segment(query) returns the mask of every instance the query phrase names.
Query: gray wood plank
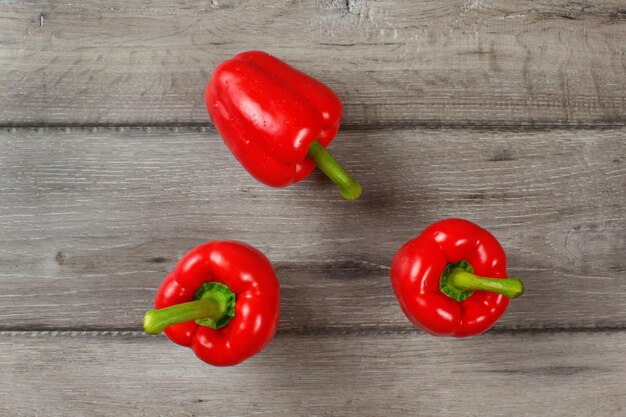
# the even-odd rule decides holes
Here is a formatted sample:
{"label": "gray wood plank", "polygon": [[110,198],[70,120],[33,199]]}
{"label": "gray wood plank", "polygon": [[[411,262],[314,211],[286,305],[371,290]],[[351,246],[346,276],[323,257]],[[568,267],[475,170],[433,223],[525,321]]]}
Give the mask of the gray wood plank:
{"label": "gray wood plank", "polygon": [[473,1],[440,0],[338,1],[304,1],[277,0],[271,2],[224,0],[210,2],[157,0],[151,1],[6,1],[0,4],[0,125],[181,124],[209,124],[202,97],[204,86],[216,64],[238,52],[251,49],[265,49],[329,84],[345,102],[347,125],[551,125],[623,125],[626,118],[626,9],[623,0],[608,0],[580,3],[558,0],[540,2],[495,0]]}
{"label": "gray wood plank", "polygon": [[126,335],[94,335],[77,333],[1,335],[0,340],[0,379],[11,383],[0,384],[0,411],[3,415],[38,416],[156,416],[395,416],[418,415],[456,416],[619,416],[626,411],[624,388],[626,369],[626,333],[579,333],[492,335],[461,341],[418,335],[290,336],[275,338],[261,354],[234,368],[215,368],[204,365],[189,350],[173,345],[163,338]]}
{"label": "gray wood plank", "polygon": [[396,250],[430,223],[446,217],[463,217],[476,222],[493,232],[508,253],[510,275],[524,278],[528,293],[513,303],[497,329],[561,327],[624,327],[626,314],[626,284],[623,259],[626,235],[626,145],[625,130],[504,132],[472,130],[422,130],[343,132],[331,149],[361,181],[365,191],[359,202],[343,202],[332,184],[317,172],[304,182],[285,189],[271,189],[256,182],[240,167],[214,132],[183,129],[11,129],[0,132],[0,326],[4,329],[136,329],[161,280],[187,250],[206,240],[231,239],[246,241],[263,250],[274,263],[282,286],[282,331],[291,332],[411,328],[397,306],[388,281],[388,265]]}

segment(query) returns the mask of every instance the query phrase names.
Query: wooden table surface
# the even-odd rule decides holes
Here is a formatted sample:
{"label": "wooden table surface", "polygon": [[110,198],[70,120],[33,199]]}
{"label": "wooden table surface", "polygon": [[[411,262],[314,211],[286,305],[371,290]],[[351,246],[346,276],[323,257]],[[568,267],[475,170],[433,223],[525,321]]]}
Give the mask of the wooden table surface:
{"label": "wooden table surface", "polygon": [[[96,1],[0,0],[0,415],[5,416],[429,416],[626,416],[626,3],[622,0],[577,1],[431,0],[202,1],[126,0]],[[237,164],[210,124],[203,102],[203,89],[215,65],[239,51],[264,49],[330,85],[345,103],[343,127],[330,149],[363,184],[364,194],[358,202],[342,202],[333,186],[318,172],[288,189],[271,189],[256,182]],[[139,325],[162,279],[184,253],[201,242],[217,239],[241,239],[261,249],[274,263],[281,285],[281,321],[278,335],[261,354],[234,368],[212,368],[161,336],[146,336]],[[493,232],[508,253],[509,274],[525,279],[527,291],[489,332],[470,340],[436,338],[413,329],[401,312],[389,284],[389,263],[396,250],[430,223],[449,216],[468,218]]]}

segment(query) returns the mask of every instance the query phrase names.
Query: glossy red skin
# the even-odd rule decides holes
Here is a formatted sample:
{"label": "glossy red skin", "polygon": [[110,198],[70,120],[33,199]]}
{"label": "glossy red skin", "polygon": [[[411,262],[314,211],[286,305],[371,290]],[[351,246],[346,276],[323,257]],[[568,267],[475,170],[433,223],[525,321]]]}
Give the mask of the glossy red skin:
{"label": "glossy red skin", "polygon": [[478,276],[496,278],[507,278],[505,253],[495,237],[478,225],[462,219],[445,219],[429,226],[416,238],[403,245],[393,258],[391,270],[391,280],[394,291],[405,314],[416,327],[437,336],[467,337],[479,334],[490,328],[505,311],[509,303],[509,298],[500,294],[482,291],[477,291],[460,303],[439,290],[440,277],[447,265],[464,260],[468,261]]}
{"label": "glossy red skin", "polygon": [[279,285],[270,262],[261,252],[244,243],[229,241],[213,241],[201,245],[188,252],[179,262],[174,270],[166,277],[158,291],[155,300],[155,307],[159,309],[177,304],[193,301],[196,290],[205,282],[219,282],[229,287],[236,297],[235,316],[227,325],[219,329],[213,329],[190,321],[170,326],[164,331],[168,338],[178,344],[190,347],[200,359],[212,365],[219,366],[235,365],[260,352],[274,336],[279,322]]}
{"label": "glossy red skin", "polygon": [[215,70],[206,88],[205,97],[208,113],[227,146],[247,171],[258,180],[272,187],[283,187],[301,180],[308,176],[315,166],[314,162],[306,156],[310,145],[316,138],[325,148],[337,134],[342,114],[342,106],[338,97],[327,86],[261,50],[241,53],[219,65]]}

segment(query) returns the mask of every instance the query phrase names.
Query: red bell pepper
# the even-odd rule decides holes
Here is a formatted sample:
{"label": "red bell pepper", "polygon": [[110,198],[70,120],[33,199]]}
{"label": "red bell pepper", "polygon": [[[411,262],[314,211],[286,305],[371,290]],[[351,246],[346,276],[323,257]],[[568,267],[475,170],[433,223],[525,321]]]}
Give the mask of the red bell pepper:
{"label": "red bell pepper", "polygon": [[261,182],[274,187],[283,187],[304,179],[316,165],[339,186],[341,194],[345,199],[352,200],[359,198],[361,187],[332,157],[326,149],[338,131],[342,114],[342,105],[335,93],[322,83],[264,52],[250,51],[241,53],[219,65],[215,70],[206,88],[205,96],[208,112],[216,128],[233,154],[249,173]]}
{"label": "red bell pepper", "polygon": [[523,284],[519,279],[507,278],[505,252],[492,234],[477,225],[462,219],[446,219],[430,225],[416,238],[404,244],[394,256],[391,268],[391,280],[394,291],[405,314],[416,327],[437,336],[466,337],[482,333],[491,327],[505,311],[509,303],[509,298],[515,298],[523,294]]}
{"label": "red bell pepper", "polygon": [[146,333],[157,334],[163,331],[173,342],[191,348],[200,359],[214,366],[227,366],[237,364],[261,351],[275,334],[279,319],[279,285],[270,262],[261,252],[246,244],[229,241],[215,241],[200,245],[186,254],[163,282],[156,295],[155,302],[156,309],[148,311],[144,317],[143,326]]}

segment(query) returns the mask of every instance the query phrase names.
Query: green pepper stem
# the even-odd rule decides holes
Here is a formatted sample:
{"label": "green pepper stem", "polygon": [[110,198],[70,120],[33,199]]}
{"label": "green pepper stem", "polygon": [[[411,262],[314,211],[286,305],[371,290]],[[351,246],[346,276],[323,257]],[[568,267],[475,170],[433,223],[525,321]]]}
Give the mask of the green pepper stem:
{"label": "green pepper stem", "polygon": [[308,156],[315,162],[319,169],[323,172],[339,187],[340,193],[345,200],[356,200],[360,195],[362,190],[360,184],[350,176],[332,156],[321,144],[318,140],[314,140],[308,151]]}
{"label": "green pepper stem", "polygon": [[448,282],[455,287],[464,290],[477,290],[495,292],[506,296],[513,299],[522,295],[524,291],[524,286],[521,280],[514,278],[509,278],[505,279],[481,277],[466,271],[464,268],[457,267],[453,269],[448,276]]}
{"label": "green pepper stem", "polygon": [[149,310],[144,314],[143,325],[144,331],[149,334],[160,334],[166,327],[176,324],[186,322],[191,320],[210,319],[214,322],[219,322],[227,313],[229,305],[229,300],[225,295],[219,292],[205,294],[200,300],[183,303],[160,309]]}

